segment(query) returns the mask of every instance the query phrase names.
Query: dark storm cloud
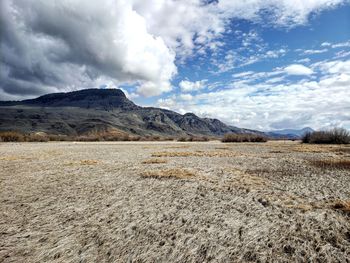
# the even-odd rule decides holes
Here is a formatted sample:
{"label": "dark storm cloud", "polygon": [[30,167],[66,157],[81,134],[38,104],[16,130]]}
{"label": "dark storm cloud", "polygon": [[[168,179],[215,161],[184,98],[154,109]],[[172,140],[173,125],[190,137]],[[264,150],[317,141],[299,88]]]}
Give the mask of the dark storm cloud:
{"label": "dark storm cloud", "polygon": [[10,99],[26,97],[50,92],[95,87],[110,81],[116,84],[127,81],[139,83],[143,82],[161,83],[169,80],[176,70],[174,63],[175,58],[161,39],[156,39],[147,32],[144,21],[132,9],[131,5],[123,1],[104,1],[100,3],[76,0],[77,1],[60,1],[2,0],[1,5],[1,59],[0,64],[1,68],[0,99]]}

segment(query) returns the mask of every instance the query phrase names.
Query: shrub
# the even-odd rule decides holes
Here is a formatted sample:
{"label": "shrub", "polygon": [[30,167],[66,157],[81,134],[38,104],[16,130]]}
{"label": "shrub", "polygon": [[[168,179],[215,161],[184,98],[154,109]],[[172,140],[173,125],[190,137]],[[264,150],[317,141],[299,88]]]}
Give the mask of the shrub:
{"label": "shrub", "polygon": [[302,142],[304,143],[325,144],[349,144],[350,142],[350,134],[346,129],[340,128],[334,128],[334,129],[326,131],[318,131],[305,133],[302,138]]}
{"label": "shrub", "polygon": [[184,136],[180,137],[179,137],[177,141],[182,142],[204,142],[209,141],[209,138],[205,136],[191,136],[187,137]]}
{"label": "shrub", "polygon": [[50,138],[49,137],[45,135],[34,134],[30,134],[25,136],[25,141],[30,142],[48,142]]}
{"label": "shrub", "polygon": [[0,132],[0,141],[5,142],[23,142],[25,140],[24,135],[18,132],[12,131],[8,131],[6,132]]}
{"label": "shrub", "polygon": [[264,136],[256,134],[225,134],[221,141],[225,143],[232,142],[267,142],[267,138]]}

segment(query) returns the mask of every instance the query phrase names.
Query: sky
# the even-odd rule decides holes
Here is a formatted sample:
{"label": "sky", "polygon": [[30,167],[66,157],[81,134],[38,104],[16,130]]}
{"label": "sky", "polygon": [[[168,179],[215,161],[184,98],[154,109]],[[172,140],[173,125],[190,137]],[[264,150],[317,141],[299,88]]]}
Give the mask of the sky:
{"label": "sky", "polygon": [[350,128],[350,0],[205,0],[65,0],[55,1],[33,0],[1,0],[0,5],[0,100],[18,100],[36,97],[47,93],[71,91],[90,88],[121,88],[129,98],[139,105],[161,107],[181,113],[192,112],[201,117],[217,118],[228,124],[244,128],[256,129],[265,131],[309,127],[316,129],[328,129],[334,127]]}

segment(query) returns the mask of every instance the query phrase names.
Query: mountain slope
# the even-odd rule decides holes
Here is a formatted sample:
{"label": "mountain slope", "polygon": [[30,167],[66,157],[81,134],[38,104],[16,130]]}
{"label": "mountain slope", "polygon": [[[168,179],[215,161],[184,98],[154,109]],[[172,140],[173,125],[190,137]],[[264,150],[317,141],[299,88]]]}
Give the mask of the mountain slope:
{"label": "mountain slope", "polygon": [[19,101],[0,101],[0,130],[14,130],[27,133],[32,132],[44,132],[52,134],[79,135],[97,131],[118,130],[143,136],[148,135],[161,135],[172,136],[195,135],[220,136],[228,132],[239,133],[260,133],[260,132],[229,126],[216,119],[201,118],[192,113],[188,113],[184,115],[168,110],[150,107],[141,107],[136,105],[126,97],[122,91],[117,89],[89,89],[73,92],[49,94],[34,99]]}
{"label": "mountain slope", "polygon": [[271,137],[274,137],[294,139],[300,139],[305,133],[314,131],[313,129],[309,127],[305,127],[305,128],[297,130],[298,129],[291,129],[277,130],[266,133]]}

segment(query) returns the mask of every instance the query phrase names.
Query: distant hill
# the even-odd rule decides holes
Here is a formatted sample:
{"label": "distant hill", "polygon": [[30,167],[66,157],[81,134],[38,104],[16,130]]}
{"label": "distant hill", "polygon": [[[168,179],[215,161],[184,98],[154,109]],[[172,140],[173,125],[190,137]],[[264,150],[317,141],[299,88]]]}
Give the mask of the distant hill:
{"label": "distant hill", "polygon": [[44,132],[50,134],[75,135],[87,134],[91,132],[115,130],[137,135],[145,136],[150,135],[175,136],[195,135],[216,136],[221,136],[227,133],[254,133],[263,134],[262,132],[234,127],[225,124],[217,119],[201,118],[192,113],[182,115],[173,111],[158,108],[148,107],[140,107],[129,100],[121,90],[117,89],[89,89],[72,92],[48,94],[34,99],[19,101],[0,101],[0,131],[13,130],[26,133],[39,132]]}
{"label": "distant hill", "polygon": [[267,135],[271,137],[280,137],[280,138],[284,137],[290,139],[299,139],[307,132],[311,132],[315,131],[313,129],[309,127],[306,127],[302,129],[289,129],[277,130],[269,132],[267,132]]}

